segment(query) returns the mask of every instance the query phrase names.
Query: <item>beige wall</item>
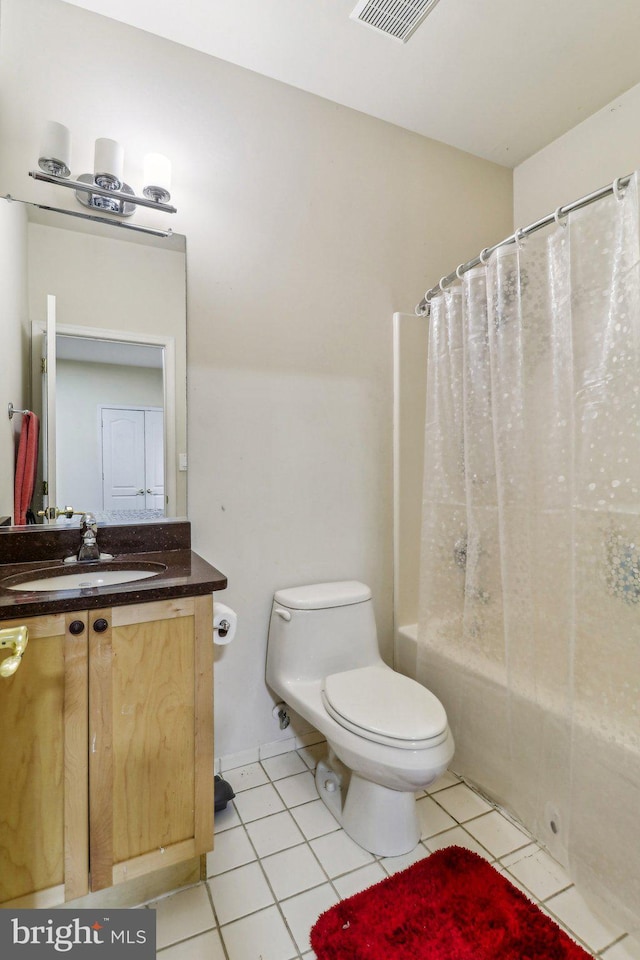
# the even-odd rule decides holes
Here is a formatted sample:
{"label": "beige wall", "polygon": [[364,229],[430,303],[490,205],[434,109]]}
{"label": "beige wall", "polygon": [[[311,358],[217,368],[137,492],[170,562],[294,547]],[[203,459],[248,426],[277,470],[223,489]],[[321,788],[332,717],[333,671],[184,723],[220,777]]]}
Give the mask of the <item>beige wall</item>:
{"label": "beige wall", "polygon": [[514,169],[514,219],[516,226],[523,226],[551,213],[560,206],[587,194],[640,167],[640,85],[637,85]]}
{"label": "beige wall", "polygon": [[429,326],[427,321],[414,315],[396,313],[394,320],[394,512],[395,625],[396,629],[395,668],[402,670],[397,628],[417,623],[420,551],[421,547],[421,521],[423,493],[424,449]]}
{"label": "beige wall", "polygon": [[0,77],[5,93],[0,159],[0,191],[74,206],[73,195],[29,180],[26,170],[35,164],[41,126],[48,117],[68,124],[74,135],[73,173],[90,168],[92,141],[98,136],[114,136],[126,145],[125,178],[139,188],[143,153],[157,149],[173,158],[176,214],[171,225],[188,237],[189,509],[195,548],[230,577],[224,600],[237,609],[241,625],[234,644],[218,649],[216,668],[216,753],[234,753],[281,737],[263,679],[270,603],[274,589],[307,581],[358,577],[373,587],[384,655],[392,655],[392,313],[411,310],[428,285],[511,229],[511,171],[244,70],[53,0],[3,0]]}
{"label": "beige wall", "polygon": [[[185,257],[182,252],[146,246],[122,239],[122,230],[109,237],[94,236],[71,229],[63,229],[30,221],[28,228],[29,302],[31,320],[46,319],[46,296],[52,293],[56,295],[57,323],[93,327],[137,333],[167,335],[179,338],[184,336],[185,308]],[[69,221],[73,227],[77,221]]]}

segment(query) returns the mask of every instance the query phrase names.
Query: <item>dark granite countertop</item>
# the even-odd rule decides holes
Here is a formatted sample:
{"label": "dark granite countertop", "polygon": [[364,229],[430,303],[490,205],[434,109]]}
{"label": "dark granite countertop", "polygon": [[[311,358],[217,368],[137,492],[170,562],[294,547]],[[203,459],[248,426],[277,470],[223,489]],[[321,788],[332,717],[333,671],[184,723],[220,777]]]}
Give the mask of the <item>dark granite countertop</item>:
{"label": "dark granite countertop", "polygon": [[[111,526],[98,529],[98,543],[103,553],[113,553],[113,561],[65,564],[63,558],[76,554],[80,544],[79,528],[59,529],[36,527],[0,529],[0,620],[85,609],[92,609],[206,594],[227,588],[227,579],[222,573],[190,549],[190,524],[185,521],[162,521],[156,524]],[[54,575],[58,573],[94,574],[101,570],[127,569],[133,567],[147,570],[159,568],[159,572],[143,580],[97,587],[25,592],[8,589],[7,582],[15,583]]]}

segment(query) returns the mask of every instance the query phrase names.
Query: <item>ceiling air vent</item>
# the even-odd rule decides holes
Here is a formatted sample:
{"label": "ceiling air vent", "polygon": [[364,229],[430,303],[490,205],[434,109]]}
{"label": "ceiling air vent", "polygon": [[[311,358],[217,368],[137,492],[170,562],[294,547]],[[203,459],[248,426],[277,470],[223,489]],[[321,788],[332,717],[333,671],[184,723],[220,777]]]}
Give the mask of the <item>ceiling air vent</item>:
{"label": "ceiling air vent", "polygon": [[359,0],[350,17],[374,29],[402,42],[406,42],[431,10],[435,7],[439,0]]}

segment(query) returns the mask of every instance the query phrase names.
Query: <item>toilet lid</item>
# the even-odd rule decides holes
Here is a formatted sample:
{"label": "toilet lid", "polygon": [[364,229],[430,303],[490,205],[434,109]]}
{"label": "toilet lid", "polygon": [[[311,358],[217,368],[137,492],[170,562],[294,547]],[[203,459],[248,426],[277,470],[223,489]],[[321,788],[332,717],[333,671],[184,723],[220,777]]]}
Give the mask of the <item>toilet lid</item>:
{"label": "toilet lid", "polygon": [[442,735],[447,727],[447,718],[443,706],[435,696],[419,683],[386,667],[370,666],[330,675],[324,679],[322,690],[324,702],[339,722],[344,719],[349,726],[353,725],[361,730],[365,736],[370,732],[375,736],[398,741],[415,741],[431,740]]}

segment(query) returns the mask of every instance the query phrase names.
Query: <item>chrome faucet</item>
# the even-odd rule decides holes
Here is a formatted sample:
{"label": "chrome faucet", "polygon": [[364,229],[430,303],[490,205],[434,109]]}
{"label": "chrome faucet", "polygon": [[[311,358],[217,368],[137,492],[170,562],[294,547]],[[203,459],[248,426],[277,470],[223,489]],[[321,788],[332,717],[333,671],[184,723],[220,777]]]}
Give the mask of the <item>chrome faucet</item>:
{"label": "chrome faucet", "polygon": [[100,560],[100,551],[97,542],[97,522],[93,514],[89,513],[83,513],[81,521],[82,541],[77,557],[78,561]]}

